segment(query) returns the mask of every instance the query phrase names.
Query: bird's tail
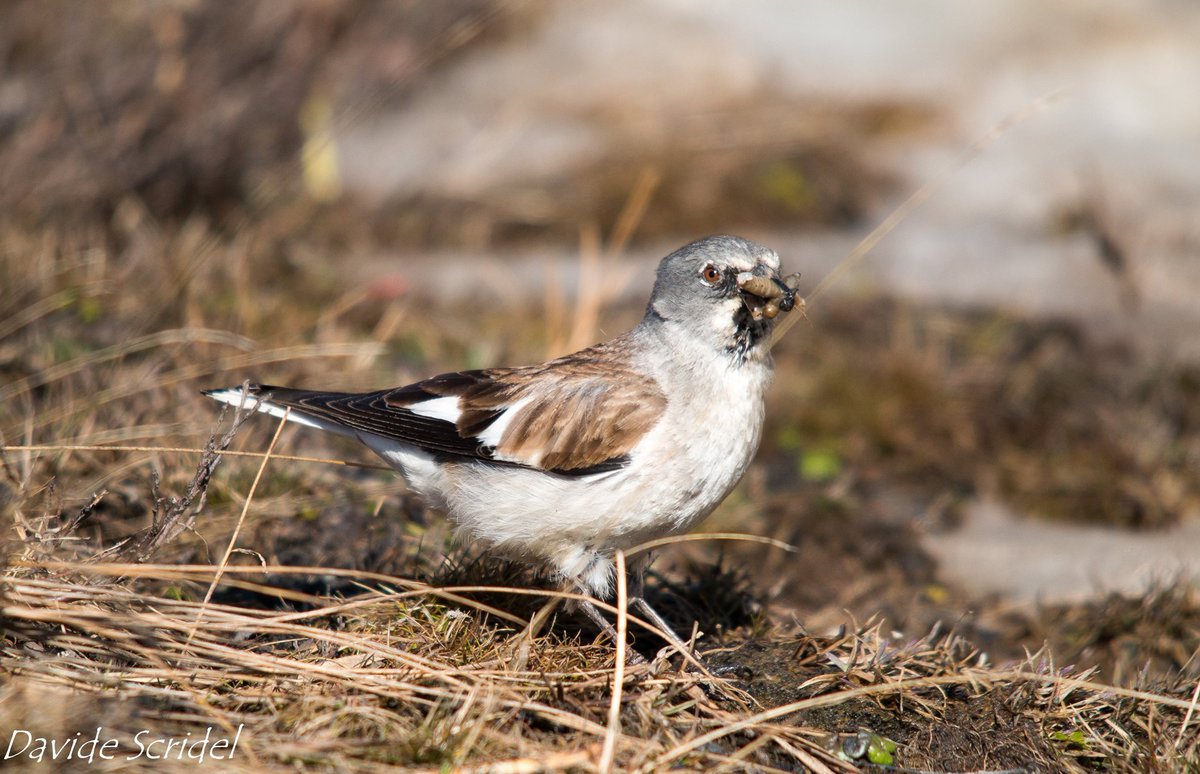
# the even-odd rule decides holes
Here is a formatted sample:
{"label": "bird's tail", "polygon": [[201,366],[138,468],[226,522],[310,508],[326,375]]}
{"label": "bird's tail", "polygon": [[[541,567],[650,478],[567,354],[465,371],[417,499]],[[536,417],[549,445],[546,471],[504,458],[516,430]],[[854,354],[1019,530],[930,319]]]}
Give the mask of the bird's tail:
{"label": "bird's tail", "polygon": [[236,387],[202,391],[205,396],[236,407],[241,406],[248,410],[257,407],[257,411],[278,417],[287,416],[288,421],[353,438],[358,437],[353,429],[321,416],[305,405],[305,401],[315,398],[330,398],[340,396],[335,393],[301,390],[275,386],[250,384],[246,388]]}

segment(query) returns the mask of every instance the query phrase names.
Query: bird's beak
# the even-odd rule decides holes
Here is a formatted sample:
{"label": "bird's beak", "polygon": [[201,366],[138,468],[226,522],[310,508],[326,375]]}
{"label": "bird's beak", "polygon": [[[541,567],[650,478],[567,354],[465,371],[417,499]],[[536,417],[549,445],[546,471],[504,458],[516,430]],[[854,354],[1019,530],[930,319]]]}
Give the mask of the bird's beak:
{"label": "bird's beak", "polygon": [[741,272],[736,279],[744,302],[755,320],[775,318],[780,311],[789,312],[795,307],[797,300],[803,305],[803,299],[799,299],[795,292],[800,276],[796,273],[780,279],[777,273],[762,273],[756,272]]}

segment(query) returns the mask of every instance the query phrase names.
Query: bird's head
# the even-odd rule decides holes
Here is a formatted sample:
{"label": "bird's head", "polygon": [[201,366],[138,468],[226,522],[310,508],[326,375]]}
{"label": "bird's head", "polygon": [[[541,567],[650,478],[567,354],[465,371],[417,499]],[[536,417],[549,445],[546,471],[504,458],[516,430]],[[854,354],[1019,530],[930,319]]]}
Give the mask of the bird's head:
{"label": "bird's head", "polygon": [[796,275],[780,277],[780,257],[769,248],[736,236],[713,236],[690,243],[662,259],[643,325],[682,325],[714,347],[743,359],[763,349],[779,313],[791,311],[801,301],[795,292]]}

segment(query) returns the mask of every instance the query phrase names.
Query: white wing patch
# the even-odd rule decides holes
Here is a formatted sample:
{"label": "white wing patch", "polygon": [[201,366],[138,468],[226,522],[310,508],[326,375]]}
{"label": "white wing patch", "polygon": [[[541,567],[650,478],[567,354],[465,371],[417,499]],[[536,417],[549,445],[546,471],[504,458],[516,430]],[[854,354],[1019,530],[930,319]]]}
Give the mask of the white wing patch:
{"label": "white wing patch", "polygon": [[499,445],[505,431],[519,412],[531,402],[533,396],[526,396],[518,400],[509,406],[481,433],[477,437],[480,442],[486,446],[495,447]]}
{"label": "white wing patch", "polygon": [[456,425],[461,413],[458,396],[446,396],[423,401],[407,407],[410,411],[423,416],[444,421]]}

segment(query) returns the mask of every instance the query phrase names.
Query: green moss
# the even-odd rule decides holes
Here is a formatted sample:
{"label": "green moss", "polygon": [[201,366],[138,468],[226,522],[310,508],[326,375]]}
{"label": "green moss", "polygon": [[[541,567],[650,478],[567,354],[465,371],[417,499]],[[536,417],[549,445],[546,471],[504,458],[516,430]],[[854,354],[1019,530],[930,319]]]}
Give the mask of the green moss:
{"label": "green moss", "polygon": [[802,478],[809,482],[820,483],[832,480],[842,472],[842,459],[834,452],[826,450],[813,449],[803,453],[798,460],[798,469]]}

